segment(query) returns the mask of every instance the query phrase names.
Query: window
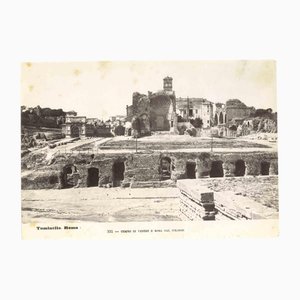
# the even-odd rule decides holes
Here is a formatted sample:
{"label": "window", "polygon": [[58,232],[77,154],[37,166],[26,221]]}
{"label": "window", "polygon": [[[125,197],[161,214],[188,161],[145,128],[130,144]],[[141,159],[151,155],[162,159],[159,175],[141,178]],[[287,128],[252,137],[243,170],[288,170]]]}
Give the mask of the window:
{"label": "window", "polygon": [[198,112],[197,108],[195,111],[195,114],[199,113]]}
{"label": "window", "polygon": [[191,108],[189,111],[189,116],[193,116],[193,110]]}

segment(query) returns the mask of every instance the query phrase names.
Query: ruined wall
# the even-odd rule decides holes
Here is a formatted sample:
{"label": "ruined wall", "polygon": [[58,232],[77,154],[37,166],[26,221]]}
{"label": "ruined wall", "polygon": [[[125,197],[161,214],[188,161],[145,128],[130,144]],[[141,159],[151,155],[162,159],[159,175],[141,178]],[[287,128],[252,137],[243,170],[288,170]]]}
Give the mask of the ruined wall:
{"label": "ruined wall", "polygon": [[126,119],[127,121],[131,121],[131,120],[133,117],[133,105],[128,106],[127,104],[126,109]]}
{"label": "ruined wall", "polygon": [[86,127],[86,136],[95,136],[96,132],[95,131],[95,127],[93,125],[89,124],[87,124]]}
{"label": "ruined wall", "polygon": [[[187,178],[187,164],[188,162],[196,164],[195,173],[195,178],[211,177],[212,163],[214,162],[218,162],[222,168],[224,177],[243,176],[257,176],[262,175],[262,162],[267,162],[270,164],[269,171],[269,175],[278,175],[278,166],[277,153],[208,153],[202,152],[204,153],[170,153],[169,156],[166,152],[164,155],[170,157],[175,168],[172,172],[171,178],[174,180]],[[243,161],[245,165],[244,175],[237,175],[238,168],[236,164],[238,160]]]}
{"label": "ruined wall", "polygon": [[231,99],[226,102],[226,108],[225,106],[226,111],[227,121],[230,121],[235,118],[239,118],[240,119],[249,117],[251,113],[255,111],[256,110],[252,107],[247,107],[244,103],[237,99]]}
{"label": "ruined wall", "polygon": [[[84,187],[88,186],[89,179],[89,168],[96,168],[99,173],[98,182],[97,186],[110,185],[114,185],[113,165],[117,162],[124,162],[124,170],[123,179],[120,185],[129,186],[134,182],[142,182],[151,181],[156,182],[167,178],[162,175],[161,162],[163,157],[170,161],[170,174],[169,179],[174,180],[187,178],[187,163],[191,163],[195,168],[195,174],[194,178],[203,178],[212,176],[216,176],[212,171],[214,162],[218,162],[217,164],[222,170],[221,176],[227,177],[242,176],[278,175],[278,168],[277,153],[262,153],[258,152],[248,153],[205,153],[207,152],[181,153],[156,152],[154,153],[101,154],[76,153],[60,154],[55,156],[51,161],[47,161],[41,157],[34,157],[29,160],[22,160],[22,166],[26,171],[22,177],[22,189],[61,188],[66,187],[66,177],[69,179],[68,184],[75,187]],[[240,159],[244,165],[240,175],[237,175],[237,163]],[[267,173],[262,174],[262,164],[263,162],[268,164]],[[76,171],[65,174],[71,167]]]}
{"label": "ruined wall", "polygon": [[142,136],[151,134],[151,131],[172,131],[177,134],[176,98],[174,92],[161,91],[161,92],[154,93],[148,92],[148,96],[141,94],[137,92],[133,93],[132,100],[132,106],[127,106],[127,120],[131,115],[132,117],[130,121],[135,124],[133,127],[133,135]]}
{"label": "ruined wall", "polygon": [[240,119],[249,117],[252,111],[252,109],[250,108],[231,107],[230,108],[229,106],[226,110],[227,120],[230,121],[235,118],[239,118]]}
{"label": "ruined wall", "polygon": [[85,136],[90,137],[108,137],[113,136],[111,132],[111,127],[109,126],[102,126],[90,124],[87,124],[85,127],[85,132],[86,132]]}
{"label": "ruined wall", "polygon": [[171,127],[172,116],[173,108],[173,101],[169,95],[160,93],[155,93],[157,94],[152,94],[150,100],[150,122],[151,130],[154,131],[169,131]]}
{"label": "ruined wall", "polygon": [[133,111],[134,115],[139,116],[143,114],[148,114],[150,110],[150,102],[149,98],[145,95],[137,93],[134,93],[133,96]]}
{"label": "ruined wall", "polygon": [[133,103],[132,108],[132,117],[131,122],[137,122],[138,126],[134,130],[133,135],[142,136],[148,135],[151,133],[150,128],[150,101],[148,97],[146,95],[135,92],[134,94],[133,92],[132,103]]}
{"label": "ruined wall", "polygon": [[[64,188],[67,186],[63,181],[65,167],[76,167],[76,172],[68,175],[72,182],[72,186],[77,187],[87,187],[88,183],[89,169],[94,168],[99,170],[98,186],[103,186],[108,184],[113,185],[114,178],[113,169],[114,162],[123,162],[125,167],[123,185],[128,186],[134,181],[147,181],[151,180],[158,181],[160,180],[160,154],[158,153],[153,155],[145,154],[123,154],[119,155],[115,154],[107,154],[69,153],[56,155],[50,164],[40,162],[40,157],[38,162],[23,162],[23,168],[28,170],[22,178],[22,189]],[[28,171],[33,169],[33,172]]]}

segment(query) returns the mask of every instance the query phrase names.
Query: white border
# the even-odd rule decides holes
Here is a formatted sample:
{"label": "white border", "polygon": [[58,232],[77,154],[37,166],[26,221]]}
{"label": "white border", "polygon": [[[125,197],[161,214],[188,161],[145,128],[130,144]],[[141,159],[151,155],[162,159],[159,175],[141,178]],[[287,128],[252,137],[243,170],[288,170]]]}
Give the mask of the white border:
{"label": "white border", "polygon": [[[61,298],[74,299],[109,298],[152,299],[186,299],[197,298],[266,299],[288,297],[299,298],[297,276],[291,272],[299,267],[299,247],[297,243],[299,235],[299,197],[297,189],[299,185],[298,164],[299,149],[297,145],[299,137],[299,47],[297,43],[299,23],[297,1],[171,1],[27,1],[8,1],[1,8],[0,26],[2,34],[1,70],[2,138],[1,154],[2,159],[1,182],[4,186],[1,199],[2,274],[4,279],[1,298],[46,299]],[[279,144],[280,208],[280,238],[268,239],[201,240],[197,241],[186,240],[81,242],[35,242],[21,241],[20,211],[19,128],[19,82],[21,61],[58,61],[133,59],[143,60],[188,59],[276,59],[278,76]]]}

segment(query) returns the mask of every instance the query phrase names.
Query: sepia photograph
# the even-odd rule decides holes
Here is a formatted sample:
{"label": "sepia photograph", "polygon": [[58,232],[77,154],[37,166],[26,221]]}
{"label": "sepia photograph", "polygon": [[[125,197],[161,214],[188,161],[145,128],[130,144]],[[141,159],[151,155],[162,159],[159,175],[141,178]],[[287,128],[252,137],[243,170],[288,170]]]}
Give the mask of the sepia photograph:
{"label": "sepia photograph", "polygon": [[12,1],[1,4],[2,51],[1,72],[2,125],[1,150],[2,165],[1,270],[1,299],[136,299],[140,300],[175,299],[265,299],[298,298],[297,277],[292,275],[300,266],[298,190],[299,172],[299,48],[297,41],[299,19],[296,1],[169,1],[63,1]]}
{"label": "sepia photograph", "polygon": [[1,238],[1,299],[128,299],[132,300],[183,299],[299,299],[298,277],[292,275],[300,266],[298,190],[299,182],[299,71],[300,67],[298,37],[299,10],[296,1],[194,1],[117,1],[88,0],[82,1],[11,1],[1,4],[2,51],[1,60],[2,125],[1,148]]}
{"label": "sepia photograph", "polygon": [[[279,219],[276,90],[276,62],[271,60],[229,60],[225,61],[109,61],[87,62],[23,62],[21,68],[21,181],[23,239],[32,230],[38,232],[79,230],[86,224],[102,224],[141,222],[156,224],[179,222],[205,222],[207,226],[220,222],[220,227],[231,222],[275,221]],[[126,227],[111,231],[108,224],[107,233],[136,232]]]}

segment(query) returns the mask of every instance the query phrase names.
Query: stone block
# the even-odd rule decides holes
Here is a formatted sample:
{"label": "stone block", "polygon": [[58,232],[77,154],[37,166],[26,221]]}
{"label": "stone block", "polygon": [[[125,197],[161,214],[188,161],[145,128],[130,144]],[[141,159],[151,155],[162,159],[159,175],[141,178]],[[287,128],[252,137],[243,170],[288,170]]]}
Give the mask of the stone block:
{"label": "stone block", "polygon": [[214,193],[212,192],[200,192],[200,202],[202,203],[213,202],[214,200]]}

